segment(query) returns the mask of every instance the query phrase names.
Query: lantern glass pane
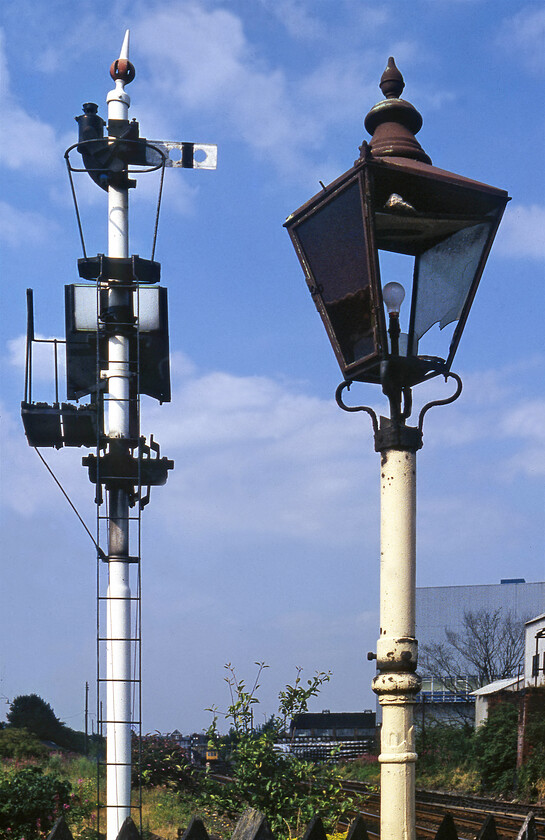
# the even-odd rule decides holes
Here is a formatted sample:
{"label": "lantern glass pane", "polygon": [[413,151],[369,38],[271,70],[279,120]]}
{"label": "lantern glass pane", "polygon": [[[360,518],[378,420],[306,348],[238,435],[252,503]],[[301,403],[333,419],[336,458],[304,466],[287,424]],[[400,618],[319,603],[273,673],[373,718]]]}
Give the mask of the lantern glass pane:
{"label": "lantern glass pane", "polygon": [[139,328],[141,332],[147,332],[159,330],[161,325],[160,320],[160,299],[159,297],[160,287],[141,287],[135,292],[134,299],[134,311],[138,321]]}
{"label": "lantern glass pane", "polygon": [[415,286],[413,347],[416,348],[418,341],[433,325],[438,323],[441,330],[450,323],[459,320],[479,268],[483,252],[490,235],[491,223],[482,223],[463,228],[417,256],[415,266]]}
{"label": "lantern glass pane", "polygon": [[96,286],[73,285],[74,317],[74,329],[77,331],[97,331],[97,293]]}
{"label": "lantern glass pane", "polygon": [[363,219],[359,184],[354,180],[350,185],[297,226],[296,233],[316,288],[314,293],[320,295],[346,363],[351,363],[372,354],[375,350],[373,308],[367,252],[366,231]]}

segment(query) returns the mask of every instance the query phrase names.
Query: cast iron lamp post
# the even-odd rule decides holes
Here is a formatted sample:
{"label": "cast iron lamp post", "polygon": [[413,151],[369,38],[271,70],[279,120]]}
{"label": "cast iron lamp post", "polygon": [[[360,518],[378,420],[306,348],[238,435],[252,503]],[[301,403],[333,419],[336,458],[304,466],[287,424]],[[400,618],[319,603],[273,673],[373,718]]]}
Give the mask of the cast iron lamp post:
{"label": "cast iron lamp post", "polygon": [[[381,736],[381,840],[415,840],[415,760],[413,708],[420,685],[417,669],[417,642],[415,636],[415,557],[416,451],[422,447],[423,416],[431,406],[450,403],[460,395],[463,384],[450,368],[492,243],[509,197],[504,191],[434,167],[415,137],[423,122],[413,105],[399,98],[405,83],[392,57],[379,83],[385,99],[373,107],[364,121],[372,140],[362,144],[356,164],[290,216],[285,223],[304,271],[312,297],[321,316],[344,377],[336,395],[339,406],[348,411],[365,411],[372,416],[376,449],[381,455],[381,513],[380,632],[376,653],[378,673],[373,682],[383,713]],[[411,413],[411,387],[439,375],[456,380],[454,395],[425,405],[415,428],[405,424]],[[380,418],[367,406],[346,406],[342,393],[355,381],[380,384],[390,403],[390,418]],[[443,328],[450,325],[450,340],[444,349]],[[388,282],[382,286],[381,268]]]}

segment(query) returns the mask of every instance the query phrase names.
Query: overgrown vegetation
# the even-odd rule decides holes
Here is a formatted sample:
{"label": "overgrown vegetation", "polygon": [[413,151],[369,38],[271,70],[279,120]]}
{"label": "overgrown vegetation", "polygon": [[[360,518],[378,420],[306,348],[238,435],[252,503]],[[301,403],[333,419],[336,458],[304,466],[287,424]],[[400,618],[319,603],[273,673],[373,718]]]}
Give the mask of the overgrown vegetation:
{"label": "overgrown vegetation", "polygon": [[[198,772],[189,764],[185,752],[173,741],[155,734],[141,740],[144,838],[156,834],[167,840],[175,840],[179,828],[187,826],[192,814],[202,815],[209,831],[225,839],[231,836],[236,817],[250,805],[265,812],[277,837],[299,837],[314,813],[319,813],[333,830],[337,817],[351,805],[339,796],[342,778],[355,778],[374,786],[379,783],[379,766],[375,755],[342,764],[316,765],[275,749],[274,744],[289,735],[290,719],[304,711],[331,674],[322,672],[305,681],[298,669],[294,683],[280,690],[278,711],[260,727],[254,727],[253,710],[258,701],[259,681],[265,665],[260,664],[253,684],[249,689],[230,665],[226,666],[230,703],[222,714],[213,708],[214,719],[208,731],[209,746],[216,748],[234,776],[233,782],[221,787],[209,773]],[[418,737],[417,787],[512,796],[525,800],[545,801],[545,721],[536,710],[528,710],[527,735],[528,747],[523,767],[516,770],[517,712],[513,705],[505,703],[491,709],[487,723],[475,733],[472,727],[434,724]],[[96,762],[80,754],[53,751],[27,729],[10,724],[0,731],[0,840],[44,840],[59,813],[64,813],[73,836],[81,840],[96,840]],[[230,728],[226,736],[218,733],[218,719],[223,716]]]}
{"label": "overgrown vegetation", "polygon": [[198,778],[194,768],[190,765],[185,751],[172,739],[164,737],[158,733],[154,735],[149,735],[139,740],[135,737],[133,741],[133,754],[132,781],[133,787],[137,787],[140,781],[143,788],[151,788],[162,786],[178,791],[197,792],[199,784]]}
{"label": "overgrown vegetation", "polygon": [[532,716],[527,725],[527,739],[531,747],[529,756],[519,771],[518,784],[527,796],[545,803],[545,719],[541,716]]}
{"label": "overgrown vegetation", "polygon": [[515,796],[521,799],[543,801],[545,797],[545,722],[539,714],[530,715],[526,731],[526,740],[530,747],[529,755],[521,768],[517,768],[518,709],[512,704],[505,702],[493,707],[485,724],[475,732],[472,727],[435,724],[416,740],[419,759],[417,766],[417,783],[419,787],[461,791],[465,792]]}
{"label": "overgrown vegetation", "polygon": [[253,706],[258,703],[259,680],[266,664],[256,663],[258,670],[254,684],[249,691],[230,664],[225,666],[231,702],[222,716],[232,725],[228,737],[220,736],[217,729],[218,713],[216,708],[211,709],[214,719],[208,731],[209,742],[231,766],[233,777],[230,783],[222,785],[207,776],[204,786],[205,802],[220,813],[233,818],[249,807],[256,808],[265,814],[275,835],[280,838],[297,836],[314,815],[319,813],[327,826],[333,827],[339,818],[350,809],[352,802],[340,796],[341,784],[339,776],[331,765],[318,765],[301,759],[289,752],[279,752],[275,747],[275,742],[288,735],[289,722],[298,714],[308,710],[308,701],[319,693],[320,687],[330,679],[330,672],[318,672],[304,683],[301,677],[301,669],[297,669],[295,682],[280,691],[278,712],[270,718],[262,728],[253,728]]}
{"label": "overgrown vegetation", "polygon": [[6,715],[8,724],[5,731],[24,730],[30,735],[41,741],[49,742],[63,749],[81,753],[90,747],[99,747],[102,740],[99,736],[93,735],[86,740],[83,732],[73,730],[58,719],[50,705],[36,694],[15,696]]}
{"label": "overgrown vegetation", "polygon": [[76,837],[80,836],[79,829],[90,820],[94,807],[94,798],[88,788],[88,783],[80,780],[81,784],[74,789],[70,782],[38,766],[27,766],[22,768],[12,767],[3,768],[0,774],[0,839],[7,840],[11,838],[34,840],[47,836],[58,817],[63,813],[71,825]]}

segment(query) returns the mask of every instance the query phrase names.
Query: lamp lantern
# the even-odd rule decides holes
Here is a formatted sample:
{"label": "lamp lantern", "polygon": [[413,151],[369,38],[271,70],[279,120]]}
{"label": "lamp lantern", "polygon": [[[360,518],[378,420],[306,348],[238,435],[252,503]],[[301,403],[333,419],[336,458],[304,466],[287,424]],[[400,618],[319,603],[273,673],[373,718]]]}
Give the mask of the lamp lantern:
{"label": "lamp lantern", "polygon": [[[392,57],[379,84],[386,98],[371,109],[364,122],[373,139],[360,147],[360,156],[354,166],[289,216],[285,224],[303,268],[312,297],[321,316],[345,380],[385,384],[393,381],[406,388],[450,369],[476,291],[508,197],[505,191],[435,167],[414,136],[422,125],[422,117],[411,104],[399,98],[405,83]],[[383,287],[381,274],[390,275],[394,270],[396,286],[403,286],[406,301],[399,315],[399,339],[392,344],[385,312],[392,289],[391,281]],[[448,346],[435,333],[431,328],[438,324],[440,329],[453,324]]]}

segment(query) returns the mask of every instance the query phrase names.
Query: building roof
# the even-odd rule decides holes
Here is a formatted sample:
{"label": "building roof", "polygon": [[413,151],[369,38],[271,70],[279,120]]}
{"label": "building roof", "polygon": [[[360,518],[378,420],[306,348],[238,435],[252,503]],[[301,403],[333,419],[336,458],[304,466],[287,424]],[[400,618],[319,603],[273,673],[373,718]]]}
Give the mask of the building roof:
{"label": "building roof", "polygon": [[503,690],[508,690],[520,682],[519,676],[514,678],[508,678],[497,680],[470,693],[475,696],[480,696],[497,693]]}
{"label": "building roof", "polygon": [[527,626],[537,622],[544,621],[545,619],[545,613],[542,614],[537,616],[525,622],[525,626]]}
{"label": "building roof", "polygon": [[292,726],[299,728],[309,729],[352,728],[367,728],[375,726],[375,712],[371,711],[363,712],[343,712],[333,713],[329,712],[313,713],[301,713],[295,716],[292,722]]}

